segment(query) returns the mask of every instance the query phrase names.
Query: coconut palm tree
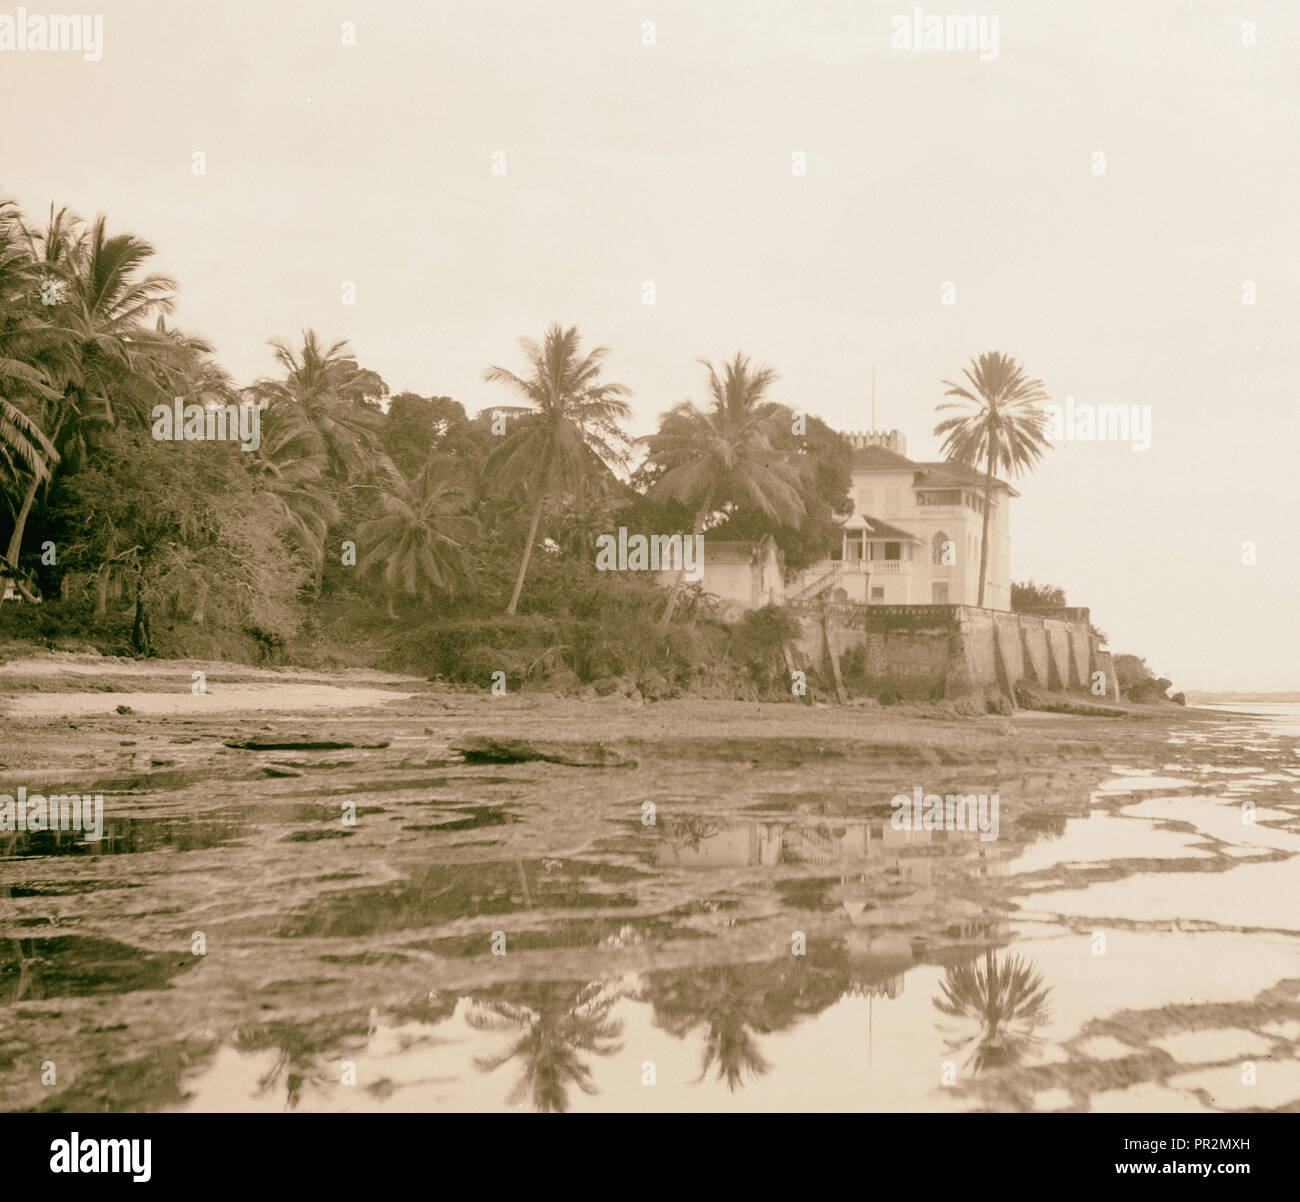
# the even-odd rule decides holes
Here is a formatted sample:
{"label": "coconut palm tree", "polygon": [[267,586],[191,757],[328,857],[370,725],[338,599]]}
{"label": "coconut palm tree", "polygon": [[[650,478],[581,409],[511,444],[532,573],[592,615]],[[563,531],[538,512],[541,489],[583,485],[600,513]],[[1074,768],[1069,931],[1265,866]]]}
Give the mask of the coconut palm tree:
{"label": "coconut palm tree", "polygon": [[950,1016],[977,1020],[979,1028],[975,1035],[957,1040],[950,1045],[950,1051],[973,1041],[975,1045],[970,1059],[976,1072],[1015,1064],[1035,1039],[1033,1031],[1050,1017],[1049,997],[1051,992],[1031,963],[1017,954],[1007,955],[999,962],[991,949],[985,953],[983,967],[977,958],[948,969],[941,984],[942,998],[933,999],[936,1009]]}
{"label": "coconut palm tree", "polygon": [[[649,451],[643,471],[651,481],[648,493],[651,500],[676,502],[694,508],[693,537],[702,534],[710,514],[725,504],[754,506],[777,524],[795,526],[804,514],[797,467],[773,445],[778,423],[787,419],[790,411],[765,399],[771,385],[779,376],[770,366],[752,366],[748,357],[740,352],[719,371],[708,360],[700,360],[707,372],[710,406],[704,410],[687,400],[662,416],[658,432],[642,439]],[[674,612],[685,575],[684,569],[674,582],[657,630],[665,632]]]}
{"label": "coconut palm tree", "polygon": [[[159,366],[164,356],[175,351],[175,342],[149,325],[149,320],[171,311],[176,284],[169,276],[140,272],[154,252],[151,244],[131,234],[109,235],[102,215],[87,229],[62,209],[43,231],[27,232],[36,272],[54,288],[55,303],[47,307],[49,323],[60,332],[48,345],[46,375],[57,395],[42,397],[42,413],[36,420],[66,461],[82,453],[89,426],[97,422],[114,423],[120,413],[144,423],[153,404],[167,399]],[[5,556],[15,566],[28,516],[42,479],[38,473],[31,473]]]}
{"label": "coconut palm tree", "polygon": [[500,445],[488,456],[485,472],[509,485],[521,485],[532,497],[532,514],[518,574],[505,614],[515,615],[546,502],[555,494],[575,488],[581,482],[626,464],[626,437],[620,425],[632,413],[625,399],[632,394],[624,385],[599,380],[607,349],[599,346],[582,356],[578,331],[552,323],[541,344],[526,338],[519,340],[529,366],[523,377],[503,367],[491,366],[484,372],[487,381],[507,384],[527,399],[528,407],[505,407],[507,428]]}
{"label": "coconut palm tree", "polygon": [[977,606],[983,607],[988,559],[988,536],[996,474],[1000,470],[1015,478],[1032,468],[1049,445],[1045,435],[1046,415],[1036,406],[1049,399],[1041,380],[1028,378],[1022,365],[1010,356],[995,351],[983,353],[962,370],[970,388],[945,380],[947,395],[961,399],[939,404],[936,411],[955,409],[963,411],[936,424],[934,434],[944,436],[943,451],[948,460],[976,469],[983,463],[985,469],[984,500]]}
{"label": "coconut palm tree", "polygon": [[250,465],[272,507],[288,527],[291,536],[304,552],[311,566],[314,578],[319,579],[322,571],[328,530],[340,517],[340,508],[322,484],[328,464],[325,454],[305,454],[292,438],[292,431],[282,430],[273,414],[263,423],[261,440]]}
{"label": "coconut palm tree", "polygon": [[380,514],[362,524],[358,533],[366,549],[358,565],[363,572],[379,565],[387,590],[387,615],[394,619],[393,598],[399,587],[409,596],[428,597],[432,591],[450,592],[467,574],[467,544],[473,532],[470,496],[446,460],[431,459],[413,483],[393,469],[385,484],[378,487]]}
{"label": "coconut palm tree", "polygon": [[49,478],[51,466],[59,456],[32,413],[44,403],[58,398],[48,373],[51,359],[57,360],[59,333],[44,317],[35,298],[40,285],[18,209],[12,202],[0,200],[0,464],[12,485],[18,485],[29,473],[38,485]]}
{"label": "coconut palm tree", "polygon": [[47,401],[57,399],[58,393],[47,384],[38,371],[20,359],[12,357],[11,339],[0,329],[0,459],[13,479],[29,472],[36,486],[49,480],[51,466],[59,457],[55,447],[35,420],[19,406],[20,401]]}
{"label": "coconut palm tree", "polygon": [[324,455],[332,475],[345,480],[370,466],[379,431],[378,413],[362,403],[377,376],[360,368],[345,339],[325,346],[313,329],[304,330],[301,352],[282,339],[270,340],[276,362],[284,372],[283,379],[261,377],[250,387],[249,394],[282,424],[284,440],[305,455]]}

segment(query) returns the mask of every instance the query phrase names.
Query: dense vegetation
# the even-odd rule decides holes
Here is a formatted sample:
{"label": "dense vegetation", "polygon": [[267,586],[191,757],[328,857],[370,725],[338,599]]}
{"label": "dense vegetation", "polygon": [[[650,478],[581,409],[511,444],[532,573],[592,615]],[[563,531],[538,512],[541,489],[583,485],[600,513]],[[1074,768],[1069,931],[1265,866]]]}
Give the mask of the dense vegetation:
{"label": "dense vegetation", "polygon": [[[606,348],[584,349],[577,329],[551,325],[540,342],[522,338],[522,366],[486,366],[485,380],[507,387],[521,401],[471,415],[451,396],[398,392],[360,363],[348,345],[305,330],[297,341],[272,338],[274,373],[238,387],[204,339],[169,325],[178,284],[148,267],[154,249],[143,239],[53,208],[40,224],[0,199],[0,570],[32,604],[0,606],[0,633],[114,653],[384,667],[510,690],[532,684],[661,698],[688,691],[719,696],[790,695],[783,645],[792,632],[787,614],[758,612],[729,627],[680,572],[664,590],[647,573],[598,571],[594,540],[615,530],[749,540],[771,533],[794,573],[837,546],[851,480],[849,447],[825,422],[767,399],[777,373],[740,353],[718,365],[702,360],[705,400],[680,402],[661,415],[656,432],[638,441],[627,434],[629,389],[604,377]],[[984,469],[986,502],[998,472],[1017,476],[1033,466],[1045,448],[1042,385],[1009,357],[993,351],[971,361],[937,429],[950,457]],[[1157,699],[1170,687],[1133,656],[1120,656],[1121,689],[1134,700]],[[1030,583],[1013,586],[1013,609],[1033,611],[1065,605],[1062,589]],[[158,419],[177,397],[199,417],[195,430]],[[223,437],[203,436],[205,414],[231,418]],[[980,596],[988,555],[981,546]]]}
{"label": "dense vegetation", "polygon": [[[621,526],[649,533],[774,534],[795,569],[834,546],[850,480],[848,447],[825,423],[767,400],[775,373],[740,354],[722,365],[702,364],[707,401],[672,407],[640,449],[626,433],[628,389],[604,378],[605,348],[584,350],[577,330],[553,325],[539,343],[524,339],[521,367],[487,366],[484,378],[511,388],[520,401],[471,416],[451,396],[398,392],[361,364],[347,344],[304,331],[298,341],[272,340],[275,372],[238,387],[203,339],[169,326],[178,284],[148,269],[153,250],[143,239],[53,209],[41,225],[0,201],[0,530],[5,572],[34,604],[3,606],[4,632],[140,655],[191,655],[401,668],[483,685],[501,671],[510,690],[530,682],[667,696],[687,688],[749,696],[769,685],[778,652],[757,616],[732,629],[719,623],[696,588],[659,589],[645,574],[596,571],[594,538]],[[160,436],[153,409],[178,397],[209,410],[256,407],[260,437],[194,440]]]}

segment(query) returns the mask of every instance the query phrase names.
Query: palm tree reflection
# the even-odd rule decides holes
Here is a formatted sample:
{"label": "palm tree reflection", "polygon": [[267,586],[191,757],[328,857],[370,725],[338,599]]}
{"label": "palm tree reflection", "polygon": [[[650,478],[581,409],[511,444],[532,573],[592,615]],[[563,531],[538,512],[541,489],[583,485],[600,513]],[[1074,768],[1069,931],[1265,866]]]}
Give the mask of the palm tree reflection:
{"label": "palm tree reflection", "polygon": [[1031,962],[1014,953],[1006,955],[999,961],[993,951],[985,952],[983,965],[977,958],[948,969],[941,984],[943,997],[934,999],[934,1006],[943,1013],[958,1018],[975,1020],[979,1024],[976,1033],[953,1040],[947,1048],[950,1052],[972,1043],[974,1047],[967,1063],[973,1065],[975,1072],[1016,1064],[1030,1047],[1040,1041],[1034,1036],[1035,1029],[1050,1018],[1049,996],[1051,992]]}
{"label": "palm tree reflection", "polygon": [[848,986],[849,970],[841,949],[827,949],[815,944],[807,957],[783,957],[774,961],[724,966],[714,969],[654,975],[649,982],[647,994],[655,1009],[655,1024],[681,1040],[703,1023],[704,1043],[700,1075],[694,1083],[702,1083],[716,1065],[716,1079],[734,1091],[768,1073],[772,1067],[760,1049],[757,1037],[787,1029],[801,1018],[817,1014],[840,998]]}
{"label": "palm tree reflection", "polygon": [[301,1102],[304,1087],[310,1084],[314,1090],[321,1091],[338,1084],[337,1063],[325,1068],[321,1062],[329,1052],[332,1059],[347,1054],[341,1050],[373,1033],[371,1018],[364,1013],[353,1012],[340,1015],[335,1021],[296,1022],[288,1021],[245,1026],[235,1030],[231,1044],[241,1053],[256,1053],[273,1049],[275,1054],[271,1066],[258,1080],[257,1095],[269,1094],[282,1084],[285,1094],[285,1111],[294,1111]]}
{"label": "palm tree reflection", "polygon": [[564,1112],[568,1107],[568,1086],[575,1085],[586,1095],[597,1093],[589,1068],[579,1053],[608,1056],[622,1049],[616,1041],[624,1024],[610,1017],[610,1011],[623,994],[621,988],[608,982],[596,981],[581,985],[570,982],[547,982],[530,989],[527,1001],[515,1002],[506,997],[475,997],[465,1020],[478,1031],[520,1030],[520,1036],[504,1053],[474,1059],[479,1070],[490,1073],[515,1058],[524,1066],[520,1078],[505,1100],[515,1106],[526,1101],[541,1112]]}
{"label": "palm tree reflection", "polygon": [[733,1092],[741,1086],[766,1074],[771,1066],[761,1053],[754,1036],[755,1024],[761,1024],[758,1029],[765,1031],[769,1029],[759,1014],[747,983],[728,972],[718,980],[718,989],[707,1011],[707,1027],[701,1072],[698,1081],[703,1081],[716,1062],[718,1080],[725,1081],[729,1090]]}

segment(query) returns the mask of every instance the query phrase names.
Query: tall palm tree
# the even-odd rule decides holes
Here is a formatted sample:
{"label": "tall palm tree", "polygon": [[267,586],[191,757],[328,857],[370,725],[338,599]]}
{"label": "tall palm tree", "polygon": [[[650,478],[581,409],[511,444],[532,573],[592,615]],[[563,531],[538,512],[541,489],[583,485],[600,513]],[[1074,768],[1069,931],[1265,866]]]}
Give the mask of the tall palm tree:
{"label": "tall palm tree", "polygon": [[59,393],[51,385],[49,369],[58,357],[59,333],[45,318],[36,299],[40,281],[16,204],[0,199],[0,464],[7,479],[6,494],[30,475],[38,486],[50,478],[51,465],[59,460],[56,449],[32,414],[44,403],[57,399]]}
{"label": "tall palm tree", "polygon": [[252,458],[251,468],[258,479],[271,506],[288,528],[291,536],[306,555],[315,579],[320,579],[329,527],[340,518],[339,506],[323,486],[323,477],[328,466],[326,455],[305,453],[294,441],[291,430],[282,429],[275,416],[271,415],[263,423],[261,443]]}
{"label": "tall palm tree", "polygon": [[934,998],[933,1005],[941,1012],[950,1016],[977,1020],[979,1028],[974,1036],[958,1040],[950,1046],[954,1049],[974,1040],[975,1046],[971,1057],[975,1071],[1014,1065],[1035,1040],[1033,1031],[1050,1017],[1049,999],[1051,992],[1031,963],[1017,954],[1009,954],[999,961],[991,949],[986,951],[982,968],[977,958],[948,969],[941,984],[942,998]]}
{"label": "tall palm tree", "polygon": [[446,460],[431,459],[413,483],[394,470],[379,490],[380,514],[362,524],[358,533],[366,548],[358,567],[364,572],[379,565],[387,590],[388,617],[394,618],[393,597],[399,587],[409,596],[427,597],[432,591],[450,592],[467,575],[467,544],[472,534],[471,498]]}
{"label": "tall palm tree", "polygon": [[[733,361],[724,364],[721,373],[707,360],[699,360],[707,370],[710,405],[703,410],[687,400],[662,416],[658,432],[642,439],[649,451],[643,470],[653,478],[648,494],[652,500],[675,501],[695,508],[691,536],[702,534],[709,515],[726,503],[752,505],[778,524],[795,526],[804,514],[797,467],[774,445],[778,423],[790,415],[788,409],[766,400],[767,391],[778,376],[770,366],[752,367],[749,358],[738,351]],[[657,630],[665,633],[673,615],[686,572],[681,571],[674,582]]]}
{"label": "tall palm tree", "polygon": [[1031,469],[1049,445],[1045,435],[1046,415],[1036,406],[1049,399],[1041,380],[1028,378],[1022,365],[1010,356],[995,351],[983,353],[962,370],[970,388],[945,380],[947,395],[961,399],[939,404],[936,410],[957,409],[963,411],[936,424],[934,434],[944,436],[943,451],[948,460],[976,469],[985,464],[984,499],[977,606],[983,607],[988,557],[988,535],[997,471],[1016,477]]}
{"label": "tall palm tree", "polygon": [[512,1105],[528,1100],[541,1112],[564,1112],[568,1105],[568,1088],[571,1083],[588,1095],[596,1092],[588,1065],[578,1056],[581,1051],[604,1057],[621,1050],[617,1040],[624,1024],[609,1014],[621,995],[621,988],[598,980],[580,986],[564,982],[546,982],[530,990],[527,1005],[498,997],[475,998],[465,1021],[479,1031],[521,1030],[522,1034],[504,1053],[474,1059],[479,1071],[490,1072],[517,1057],[523,1064],[523,1072],[506,1100]]}
{"label": "tall palm tree", "polygon": [[324,346],[314,330],[303,330],[303,344],[300,352],[283,339],[270,340],[276,362],[283,371],[283,379],[261,377],[249,388],[250,395],[281,422],[285,440],[307,455],[325,455],[331,474],[345,480],[369,467],[378,438],[378,413],[362,404],[375,375],[360,368],[345,339]]}
{"label": "tall palm tree", "polygon": [[619,423],[630,418],[629,390],[621,384],[602,382],[599,378],[608,348],[596,347],[583,357],[577,327],[564,328],[553,322],[540,345],[528,338],[519,340],[530,368],[524,377],[496,365],[485,370],[485,380],[509,385],[526,399],[530,407],[507,407],[507,432],[487,460],[486,471],[509,484],[521,484],[532,494],[533,510],[519,571],[505,614],[515,615],[546,502],[552,495],[626,464],[626,437]]}
{"label": "tall palm tree", "polygon": [[[142,274],[142,268],[155,251],[149,243],[131,234],[108,236],[105,217],[99,216],[88,229],[62,209],[43,231],[29,231],[28,238],[37,271],[56,286],[56,303],[48,307],[48,320],[62,335],[52,348],[54,363],[47,371],[57,396],[43,398],[43,410],[38,422],[52,443],[61,445],[64,461],[83,450],[88,426],[97,422],[115,423],[119,412],[144,423],[152,405],[167,398],[159,363],[176,348],[174,342],[148,324],[152,318],[171,312],[176,284],[170,277],[155,273]],[[41,478],[33,472],[14,523],[6,558],[16,566],[24,530]]]}

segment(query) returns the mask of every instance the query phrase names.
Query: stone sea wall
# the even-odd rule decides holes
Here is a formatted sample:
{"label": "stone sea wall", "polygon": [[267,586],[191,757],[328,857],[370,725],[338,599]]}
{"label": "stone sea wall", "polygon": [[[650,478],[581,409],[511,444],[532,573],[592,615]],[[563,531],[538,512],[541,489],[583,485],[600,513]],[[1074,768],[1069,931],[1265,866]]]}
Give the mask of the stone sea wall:
{"label": "stone sea wall", "polygon": [[[840,659],[862,657],[866,686],[872,695],[926,700],[953,699],[997,693],[1014,697],[1017,687],[1035,691],[1087,694],[1102,699],[1119,697],[1109,651],[1100,650],[1091,632],[1088,610],[1076,608],[1045,614],[1012,613],[959,605],[870,606],[840,603],[791,605],[801,624],[800,650],[810,663],[821,663],[828,642]],[[1103,672],[1104,694],[1092,693],[1093,673]]]}

